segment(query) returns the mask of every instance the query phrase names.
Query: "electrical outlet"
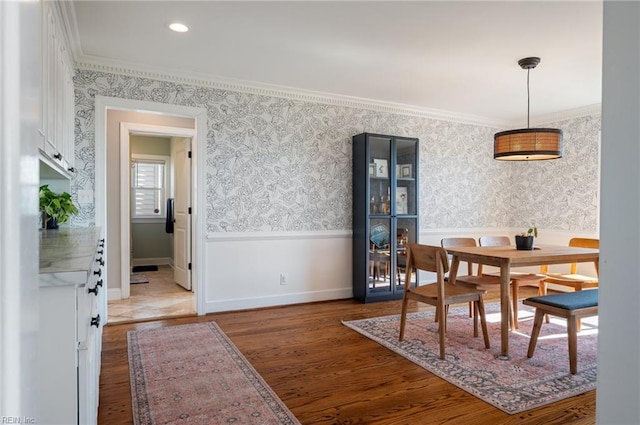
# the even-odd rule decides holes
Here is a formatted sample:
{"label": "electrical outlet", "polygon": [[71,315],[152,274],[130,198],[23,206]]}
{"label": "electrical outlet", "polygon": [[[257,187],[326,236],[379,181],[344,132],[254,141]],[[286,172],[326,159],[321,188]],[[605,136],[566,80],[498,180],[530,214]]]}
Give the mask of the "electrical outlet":
{"label": "electrical outlet", "polygon": [[289,277],[287,273],[281,273],[280,276],[280,285],[287,285],[288,283]]}

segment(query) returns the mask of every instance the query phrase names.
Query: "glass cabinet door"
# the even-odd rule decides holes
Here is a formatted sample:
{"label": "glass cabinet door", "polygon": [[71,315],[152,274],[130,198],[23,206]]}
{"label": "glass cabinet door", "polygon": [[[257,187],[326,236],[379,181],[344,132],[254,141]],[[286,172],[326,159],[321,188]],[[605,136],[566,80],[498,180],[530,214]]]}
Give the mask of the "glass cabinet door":
{"label": "glass cabinet door", "polygon": [[391,214],[391,198],[390,169],[392,168],[391,159],[391,137],[369,137],[369,188],[370,186],[369,213],[372,215],[385,215],[387,216]]}
{"label": "glass cabinet door", "polygon": [[370,222],[369,239],[370,243],[368,281],[370,293],[392,292],[391,273],[392,266],[391,261],[391,236],[392,224],[390,219],[391,213],[391,180],[390,169],[392,168],[391,157],[392,138],[383,136],[371,136],[369,140],[369,206]]}
{"label": "glass cabinet door", "polygon": [[416,174],[418,170],[415,170],[417,153],[417,144],[416,140],[396,139],[396,162],[395,166],[396,174],[395,201],[395,209],[394,213],[399,216],[406,215],[416,215],[417,211],[417,199]]}
{"label": "glass cabinet door", "polygon": [[391,293],[393,289],[392,282],[392,256],[391,223],[390,218],[372,218],[370,221],[370,227],[369,238],[370,242],[369,257],[368,284],[370,293],[383,293],[381,292]]}

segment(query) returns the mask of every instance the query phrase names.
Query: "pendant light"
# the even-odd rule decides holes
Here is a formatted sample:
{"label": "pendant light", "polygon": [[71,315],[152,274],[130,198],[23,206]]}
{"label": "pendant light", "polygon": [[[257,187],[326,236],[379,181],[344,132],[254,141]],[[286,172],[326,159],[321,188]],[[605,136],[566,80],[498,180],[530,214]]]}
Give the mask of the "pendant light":
{"label": "pendant light", "polygon": [[521,68],[527,70],[527,128],[512,130],[496,133],[494,136],[494,159],[499,160],[524,161],[543,160],[561,158],[563,154],[563,135],[562,130],[550,128],[529,128],[530,99],[529,86],[529,74],[530,70],[535,68],[540,62],[540,58],[536,57],[530,57],[517,61]]}

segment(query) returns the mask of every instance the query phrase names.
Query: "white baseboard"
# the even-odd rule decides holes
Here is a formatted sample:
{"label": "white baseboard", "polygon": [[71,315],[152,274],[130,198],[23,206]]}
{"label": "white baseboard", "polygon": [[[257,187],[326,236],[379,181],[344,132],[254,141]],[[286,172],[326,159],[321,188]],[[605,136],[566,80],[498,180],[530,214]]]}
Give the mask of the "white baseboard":
{"label": "white baseboard", "polygon": [[353,297],[353,289],[351,287],[342,289],[318,291],[299,293],[282,294],[270,296],[236,299],[230,299],[205,303],[205,312],[209,313],[238,310],[279,306],[284,305],[297,304],[342,299],[348,299]]}
{"label": "white baseboard", "polygon": [[157,258],[137,258],[139,259],[134,258],[132,261],[132,266],[137,266],[158,265],[168,265],[173,266],[173,259],[169,257],[159,257]]}
{"label": "white baseboard", "polygon": [[107,299],[110,300],[118,300],[122,299],[121,289],[119,288],[113,288],[107,290]]}

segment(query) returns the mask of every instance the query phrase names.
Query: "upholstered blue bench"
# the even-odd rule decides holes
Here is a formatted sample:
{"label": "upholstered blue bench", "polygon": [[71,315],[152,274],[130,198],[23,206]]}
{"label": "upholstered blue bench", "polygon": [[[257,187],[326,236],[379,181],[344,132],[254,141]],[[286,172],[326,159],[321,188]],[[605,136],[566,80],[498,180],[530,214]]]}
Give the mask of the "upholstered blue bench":
{"label": "upholstered blue bench", "polygon": [[569,353],[570,371],[573,374],[577,373],[577,336],[579,320],[586,317],[596,316],[598,313],[598,289],[588,290],[532,297],[523,300],[523,304],[535,307],[535,313],[534,322],[527,357],[532,358],[542,325],[543,317],[548,314],[567,319],[567,326]]}

